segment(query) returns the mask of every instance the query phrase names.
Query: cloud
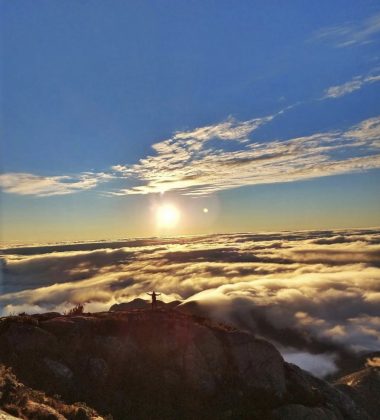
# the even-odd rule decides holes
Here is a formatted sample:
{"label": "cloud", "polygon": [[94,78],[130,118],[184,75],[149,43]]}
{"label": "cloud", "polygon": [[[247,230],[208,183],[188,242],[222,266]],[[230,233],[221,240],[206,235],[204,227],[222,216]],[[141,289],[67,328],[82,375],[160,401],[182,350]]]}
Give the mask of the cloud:
{"label": "cloud", "polygon": [[[187,131],[178,131],[169,139],[161,141],[152,145],[152,147],[160,156],[167,156],[171,158],[172,164],[189,161],[194,153],[199,152],[204,148],[204,144],[208,141],[217,139],[222,140],[231,140],[243,143],[247,142],[247,136],[262,125],[271,121],[276,115],[271,115],[265,117],[252,119],[245,121],[238,121],[231,117],[223,122],[208,126],[200,127]],[[121,172],[125,175],[136,175],[136,168],[139,165],[114,165],[111,169],[117,172]],[[147,162],[150,158],[142,159],[139,163]],[[284,111],[280,111],[277,115],[282,113]],[[176,156],[174,160],[173,158],[175,153]]]}
{"label": "cloud", "polygon": [[295,267],[294,274],[290,272],[267,275],[260,278],[222,285],[204,290],[189,298],[187,302],[195,301],[209,313],[221,320],[228,320],[238,326],[258,333],[285,347],[292,347],[318,354],[324,352],[346,353],[346,351],[376,350],[380,344],[376,328],[379,311],[378,306],[379,302],[378,287],[375,283],[379,277],[379,270],[358,265],[347,265],[346,269],[338,270],[321,264],[302,268]]}
{"label": "cloud", "polygon": [[244,136],[265,121],[269,121],[274,117],[268,117],[259,121],[255,120],[244,122],[230,122],[212,127],[199,128],[191,132],[177,133],[170,139],[154,144],[153,148],[156,153],[140,160],[137,164],[126,166],[119,165],[112,168],[139,184],[113,193],[117,195],[160,193],[174,190],[185,195],[203,195],[223,190],[250,185],[297,181],[325,176],[364,171],[380,167],[380,117],[369,119],[345,131],[326,132],[282,141],[275,140],[266,142],[246,142]]}
{"label": "cloud", "polygon": [[276,116],[273,115],[265,117],[252,119],[247,121],[239,122],[230,117],[227,121],[214,125],[197,128],[195,130],[178,132],[173,136],[173,140],[190,140],[202,142],[216,138],[224,140],[244,140],[247,136],[262,125],[271,121]]}
{"label": "cloud", "polygon": [[[253,131],[285,111],[283,110],[274,115],[243,121],[237,121],[231,118],[226,121],[213,125],[175,133],[171,138],[152,144],[154,153],[131,165],[114,165],[109,172],[85,172],[78,175],[42,176],[26,173],[7,173],[0,175],[0,186],[5,192],[21,195],[32,195],[42,197],[56,195],[64,195],[95,188],[101,183],[116,179],[128,182],[130,186],[107,192],[107,194],[116,196],[157,193],[175,191],[180,194],[193,196],[206,195],[219,191],[245,186],[299,181],[320,177],[364,171],[380,167],[380,116],[365,120],[347,130],[329,131],[286,140],[252,141],[247,138]],[[328,97],[335,97],[342,93],[335,87],[329,89]],[[371,83],[378,80],[380,76],[368,76],[362,83]]]}
{"label": "cloud", "polygon": [[77,303],[86,302],[86,309],[92,311],[107,310],[112,304],[127,301],[137,297],[148,298],[146,292],[153,289],[160,291],[166,300],[183,300],[182,307],[235,325],[271,340],[290,359],[313,372],[313,356],[323,365],[323,374],[333,373],[336,365],[348,360],[356,352],[377,350],[379,346],[380,309],[380,231],[375,229],[347,230],[228,234],[207,236],[103,242],[10,248],[0,250],[3,262],[2,277],[0,281],[0,309],[3,314],[52,310],[64,311]]}
{"label": "cloud", "polygon": [[317,355],[304,352],[296,352],[282,352],[284,358],[287,362],[292,363],[297,365],[303,369],[309,371],[314,375],[318,377],[322,378],[337,371],[336,360],[336,356],[333,354],[325,354]]}
{"label": "cloud", "polygon": [[[95,188],[100,183],[116,178],[115,171],[127,175],[136,176],[133,166],[114,165],[111,172],[107,173],[103,172],[96,173],[90,172],[86,172],[76,175],[42,176],[29,173],[8,173],[0,174],[0,187],[5,192],[20,195],[31,195],[41,197],[57,195],[64,195]],[[205,142],[213,139],[217,139],[225,141],[230,140],[243,143],[247,141],[246,136],[264,124],[272,120],[275,116],[267,116],[262,118],[255,118],[247,121],[239,122],[231,118],[223,122],[213,125],[198,128],[188,131],[176,132],[172,138],[155,144],[152,146],[155,151],[161,155],[171,155],[171,161],[172,165],[176,162],[182,163],[191,158],[192,154],[198,151],[204,154],[203,146]],[[123,192],[112,194],[115,195],[124,195]],[[282,110],[277,114],[282,114]],[[176,155],[175,159],[172,154]]]}
{"label": "cloud", "polygon": [[355,76],[352,80],[347,82],[340,85],[332,86],[325,90],[324,96],[321,98],[324,99],[331,98],[335,99],[344,96],[362,88],[365,85],[374,83],[380,81],[380,75],[373,75],[369,76]]}
{"label": "cloud", "polygon": [[357,45],[361,45],[373,42],[375,38],[380,31],[380,14],[376,14],[365,19],[355,23],[350,23],[322,28],[314,34],[313,39],[332,41],[335,47],[342,48]]}
{"label": "cloud", "polygon": [[69,175],[55,176],[40,176],[28,173],[8,173],[0,174],[0,186],[5,192],[20,195],[32,195],[41,197],[57,195],[64,195],[95,188],[99,183],[108,180],[113,177],[109,174],[103,173],[97,173],[85,172],[78,175],[68,176]]}

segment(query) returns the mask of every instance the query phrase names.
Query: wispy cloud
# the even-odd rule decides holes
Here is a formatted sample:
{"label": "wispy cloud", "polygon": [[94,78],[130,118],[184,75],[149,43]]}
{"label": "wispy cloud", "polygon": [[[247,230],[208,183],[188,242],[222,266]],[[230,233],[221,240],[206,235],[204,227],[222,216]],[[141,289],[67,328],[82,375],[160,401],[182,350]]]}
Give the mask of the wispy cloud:
{"label": "wispy cloud", "polygon": [[0,174],[0,186],[5,192],[20,195],[32,195],[40,197],[58,195],[64,195],[94,188],[101,182],[108,180],[113,176],[103,173],[96,173],[86,172],[78,175],[70,176],[66,175],[58,176],[40,176],[28,173],[8,173]]}
{"label": "wispy cloud", "polygon": [[380,31],[380,14],[376,14],[357,23],[349,23],[323,28],[314,34],[314,39],[319,39],[333,42],[334,46],[339,48],[352,46],[355,45],[360,45],[372,42],[376,36]]}
{"label": "wispy cloud", "polygon": [[[251,119],[246,121],[238,121],[231,117],[225,121],[212,125],[197,128],[187,131],[177,131],[171,138],[159,142],[152,145],[152,148],[161,156],[167,156],[171,158],[172,164],[176,162],[180,163],[190,161],[193,154],[201,151],[204,147],[205,142],[215,139],[224,140],[232,140],[241,143],[247,142],[247,136],[261,126],[273,119],[276,115],[272,115],[264,117]],[[139,165],[114,165],[112,169],[125,175],[129,174],[132,175],[136,174],[136,169]],[[141,159],[140,164],[146,161],[146,159]],[[277,115],[282,113],[284,111],[280,111]],[[175,153],[175,159],[172,158]]]}
{"label": "wispy cloud", "polygon": [[374,83],[380,81],[380,75],[371,75],[367,76],[356,76],[351,80],[340,85],[332,86],[325,90],[324,95],[322,99],[332,98],[336,98],[344,96],[362,88],[363,86]]}
{"label": "wispy cloud", "polygon": [[[189,131],[177,132],[173,137],[174,140],[192,140],[200,142],[200,143],[214,138],[218,138],[224,140],[244,140],[249,134],[264,124],[272,120],[276,115],[272,115],[253,119],[241,122],[237,121],[230,117],[227,121],[218,124],[197,128],[194,130]],[[282,114],[282,111],[278,112]]]}
{"label": "wispy cloud", "polygon": [[[380,116],[363,121],[358,125],[345,130],[317,133],[308,136],[288,139],[261,142],[249,140],[249,136],[258,128],[285,111],[281,111],[274,115],[242,121],[238,121],[231,118],[219,123],[186,131],[175,132],[171,138],[152,144],[154,152],[133,165],[114,165],[109,172],[85,172],[75,175],[43,176],[27,173],[6,173],[0,175],[0,186],[4,192],[21,195],[32,195],[41,197],[70,194],[95,188],[101,183],[117,178],[128,181],[131,186],[108,192],[112,195],[125,195],[159,193],[173,191],[192,196],[205,195],[218,191],[244,186],[297,181],[332,175],[364,171],[380,167]],[[328,97],[336,97],[347,91],[347,87],[334,87],[327,90]],[[371,83],[379,80],[380,76],[368,76],[357,83]]]}
{"label": "wispy cloud", "polygon": [[[157,154],[141,159],[138,164],[123,166],[114,166],[113,170],[118,171],[126,177],[135,180],[139,185],[114,192],[114,195],[145,194],[175,190],[187,195],[201,195],[242,186],[272,183],[287,182],[338,174],[362,171],[380,167],[380,117],[369,119],[346,131],[339,131],[319,133],[304,137],[294,138],[285,141],[251,142],[244,138],[262,123],[272,120],[273,116],[258,120],[251,120],[244,122],[229,121],[215,125],[175,134],[172,138],[152,145]],[[234,141],[232,151],[230,142],[226,143],[225,140]]]}

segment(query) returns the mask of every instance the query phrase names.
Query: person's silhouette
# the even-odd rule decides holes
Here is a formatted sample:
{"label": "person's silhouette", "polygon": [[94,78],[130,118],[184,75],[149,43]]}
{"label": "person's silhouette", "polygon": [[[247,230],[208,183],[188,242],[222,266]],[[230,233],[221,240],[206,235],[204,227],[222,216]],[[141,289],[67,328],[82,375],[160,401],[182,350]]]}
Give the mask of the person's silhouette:
{"label": "person's silhouette", "polygon": [[161,295],[161,293],[157,293],[154,291],[151,293],[148,292],[147,294],[151,296],[152,298],[151,304],[152,308],[153,309],[157,307],[157,296]]}

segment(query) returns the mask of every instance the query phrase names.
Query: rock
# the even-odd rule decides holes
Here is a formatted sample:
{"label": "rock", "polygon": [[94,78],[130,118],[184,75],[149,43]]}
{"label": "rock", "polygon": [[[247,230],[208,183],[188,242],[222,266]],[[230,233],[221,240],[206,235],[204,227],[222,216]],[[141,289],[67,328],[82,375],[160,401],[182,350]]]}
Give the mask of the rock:
{"label": "rock", "polygon": [[336,416],[332,411],[327,408],[317,407],[308,407],[298,404],[292,404],[284,406],[278,409],[273,412],[273,420],[339,420],[342,418]]}
{"label": "rock", "polygon": [[216,384],[215,377],[210,370],[203,355],[199,349],[192,342],[187,348],[184,354],[183,359],[183,363],[184,377],[188,384],[198,391],[204,393],[208,395],[214,393],[216,388]]}
{"label": "rock", "polygon": [[48,358],[44,358],[44,362],[55,377],[66,381],[70,381],[73,377],[74,375],[70,368],[69,368],[65,365],[64,364],[54,360],[52,360]]}
{"label": "rock", "polygon": [[41,328],[48,331],[57,336],[63,335],[69,333],[67,332],[71,332],[74,326],[74,321],[71,319],[67,317],[61,316],[62,317],[58,317],[51,319],[46,320],[48,321],[41,322]]}
{"label": "rock", "polygon": [[44,353],[47,349],[51,349],[55,344],[55,337],[46,331],[36,326],[22,323],[15,323],[10,325],[7,331],[6,337],[7,344],[18,354],[22,354],[34,352],[34,353],[39,352]]}
{"label": "rock", "polygon": [[361,407],[365,410],[374,418],[380,414],[380,369],[376,367],[368,367],[358,371],[344,377],[336,381],[336,384],[339,389],[357,403]]}
{"label": "rock", "polygon": [[86,420],[95,419],[104,420],[96,411],[88,407],[83,403],[66,404],[57,397],[51,397],[39,391],[29,388],[19,381],[9,368],[0,364],[0,420],[29,419],[38,419],[65,420],[68,418],[75,420]]}
{"label": "rock", "polygon": [[332,385],[324,381],[313,376],[307,372],[292,364],[285,363],[286,384],[287,390],[285,399],[288,403],[295,404],[301,402],[305,405],[324,407],[328,407],[335,414],[338,419],[365,420],[370,420],[368,413],[359,406],[345,394]]}
{"label": "rock", "polygon": [[150,305],[148,301],[138,298],[137,298],[132,301],[128,302],[124,302],[119,304],[115,304],[111,306],[110,311],[126,311],[134,309],[149,309]]}
{"label": "rock", "polygon": [[297,366],[289,363],[285,363],[286,387],[286,392],[287,390],[286,400],[290,403],[297,401],[302,401],[306,405],[314,406],[320,404],[324,402],[323,397],[319,391],[315,383],[310,380],[310,376],[304,371]]}
{"label": "rock", "polygon": [[168,384],[171,388],[171,386],[175,387],[179,385],[181,381],[181,378],[179,374],[168,369],[167,369],[163,371],[163,377],[165,384]]}
{"label": "rock", "polygon": [[228,333],[228,338],[230,345],[233,361],[236,366],[243,383],[254,389],[257,396],[262,397],[264,393],[272,398],[281,399],[286,389],[285,383],[284,364],[283,358],[273,345],[263,340],[257,339],[246,333],[238,332]]}
{"label": "rock", "polygon": [[[128,311],[136,309],[150,309],[152,304],[148,301],[140,298],[137,298],[129,302],[125,302],[117,304],[112,305],[109,310],[112,312],[124,311]],[[173,301],[166,303],[159,300],[157,302],[157,307],[161,308],[170,309],[177,307],[181,302],[179,301]]]}
{"label": "rock", "polygon": [[[84,401],[98,411],[112,414],[115,420],[131,418],[149,419],[176,418],[212,418],[293,419],[366,420],[377,418],[368,414],[365,401],[369,401],[372,387],[378,376],[361,375],[354,380],[346,379],[335,386],[313,376],[294,365],[286,363],[275,347],[266,341],[224,325],[213,323],[209,319],[175,310],[149,308],[74,316],[40,317],[36,326],[28,319],[10,318],[0,327],[0,361],[6,361],[16,369],[20,378],[51,395],[59,394],[67,401]],[[91,418],[89,408],[70,406],[71,417],[78,420]],[[47,404],[41,398],[24,410],[31,410],[38,405],[38,411],[47,413],[44,404],[64,415],[54,404]],[[9,358],[13,348],[17,348],[17,358]]]}
{"label": "rock", "polygon": [[38,403],[33,401],[28,401],[26,405],[26,411],[27,409],[30,417],[30,418],[34,418],[54,420],[66,420],[66,417],[65,417],[58,412],[53,408],[46,405],[42,403]]}
{"label": "rock", "polygon": [[103,358],[107,362],[114,364],[121,364],[128,360],[133,360],[137,357],[138,353],[138,348],[137,344],[134,340],[127,336],[122,338],[113,336],[98,336],[98,335],[94,337],[94,343],[98,351],[98,355]]}
{"label": "rock", "polygon": [[95,379],[101,381],[105,380],[109,372],[109,368],[107,364],[103,359],[99,358],[90,358],[88,362],[89,371],[89,375],[90,375]]}
{"label": "rock", "polygon": [[0,420],[22,420],[18,417],[15,417],[1,410],[0,411]]}
{"label": "rock", "polygon": [[45,321],[56,318],[61,316],[61,314],[57,312],[49,312],[41,314],[35,314],[31,316],[39,321]]}

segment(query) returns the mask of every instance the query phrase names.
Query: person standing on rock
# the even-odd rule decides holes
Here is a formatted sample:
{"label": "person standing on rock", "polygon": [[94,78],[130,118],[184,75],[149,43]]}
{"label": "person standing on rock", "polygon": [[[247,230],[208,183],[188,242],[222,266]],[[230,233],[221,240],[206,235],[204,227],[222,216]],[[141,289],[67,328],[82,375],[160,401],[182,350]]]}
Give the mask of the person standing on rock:
{"label": "person standing on rock", "polygon": [[154,291],[151,293],[146,293],[152,297],[151,305],[153,310],[154,309],[157,308],[157,296],[161,295],[161,293],[157,293]]}

